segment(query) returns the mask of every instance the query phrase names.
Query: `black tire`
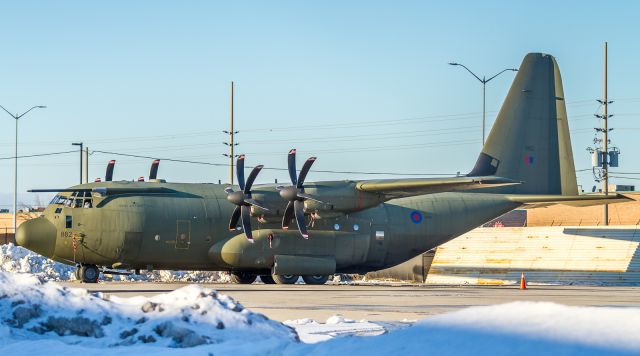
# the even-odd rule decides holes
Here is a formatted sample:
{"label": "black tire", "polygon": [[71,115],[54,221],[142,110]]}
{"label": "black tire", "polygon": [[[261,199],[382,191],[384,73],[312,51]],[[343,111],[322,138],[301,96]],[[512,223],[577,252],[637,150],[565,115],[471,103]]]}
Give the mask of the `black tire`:
{"label": "black tire", "polygon": [[295,284],[297,281],[299,277],[298,275],[272,275],[273,281],[277,284]]}
{"label": "black tire", "polygon": [[302,277],[305,283],[311,285],[321,285],[325,284],[328,280],[329,279],[329,275],[303,275]]}
{"label": "black tire", "polygon": [[265,284],[277,284],[271,275],[260,275],[260,277],[261,281]]}
{"label": "black tire", "polygon": [[81,266],[79,274],[80,274],[81,280],[84,283],[97,283],[99,278],[100,272],[96,265],[84,265],[82,266]]}
{"label": "black tire", "polygon": [[257,275],[244,272],[232,272],[231,275],[231,281],[236,284],[251,284],[257,279]]}
{"label": "black tire", "polygon": [[79,266],[75,268],[74,275],[76,280],[81,281],[81,277],[80,272],[81,267]]}

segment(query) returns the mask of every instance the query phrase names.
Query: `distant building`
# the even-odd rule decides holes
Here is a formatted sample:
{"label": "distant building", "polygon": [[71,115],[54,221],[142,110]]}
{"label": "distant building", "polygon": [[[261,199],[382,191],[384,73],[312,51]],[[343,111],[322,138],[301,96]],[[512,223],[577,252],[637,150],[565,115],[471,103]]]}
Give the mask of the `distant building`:
{"label": "distant building", "polygon": [[635,191],[635,186],[633,185],[625,185],[613,184],[609,184],[608,188],[610,192],[631,192]]}

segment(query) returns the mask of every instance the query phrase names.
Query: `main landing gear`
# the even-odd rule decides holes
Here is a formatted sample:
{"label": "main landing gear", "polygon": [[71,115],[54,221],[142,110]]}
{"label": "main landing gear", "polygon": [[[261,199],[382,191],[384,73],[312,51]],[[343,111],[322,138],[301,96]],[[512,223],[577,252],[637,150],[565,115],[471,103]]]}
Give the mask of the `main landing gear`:
{"label": "main landing gear", "polygon": [[[311,285],[321,285],[326,283],[330,277],[329,275],[306,275],[302,276],[296,275],[259,275],[261,281],[265,284],[295,284],[301,276],[305,283]],[[251,284],[257,279],[257,275],[245,272],[231,272],[231,282],[238,284]]]}
{"label": "main landing gear", "polygon": [[77,280],[79,280],[84,283],[97,283],[98,281],[100,272],[97,266],[93,265],[81,265],[76,268],[75,272],[75,276]]}
{"label": "main landing gear", "polygon": [[232,272],[231,275],[231,280],[233,283],[240,284],[250,284],[254,282],[257,278],[257,275],[244,272]]}

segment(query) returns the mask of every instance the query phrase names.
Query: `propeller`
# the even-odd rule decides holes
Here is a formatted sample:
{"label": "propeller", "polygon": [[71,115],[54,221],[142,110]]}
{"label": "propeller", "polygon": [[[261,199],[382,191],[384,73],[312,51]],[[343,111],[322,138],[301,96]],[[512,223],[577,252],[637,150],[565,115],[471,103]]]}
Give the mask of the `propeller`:
{"label": "propeller", "polygon": [[229,225],[229,231],[235,231],[239,221],[241,219],[244,232],[247,238],[251,243],[253,241],[252,231],[250,221],[250,208],[252,205],[268,211],[269,210],[259,204],[256,200],[252,199],[251,188],[258,174],[263,167],[263,165],[259,165],[253,168],[246,181],[244,177],[244,166],[245,156],[241,155],[237,158],[236,169],[237,178],[240,189],[239,191],[234,191],[231,187],[227,187],[225,191],[227,194],[227,200],[236,206],[232,214]]}
{"label": "propeller", "polygon": [[112,181],[114,168],[116,161],[114,160],[110,160],[107,166],[105,178],[105,181]]}
{"label": "propeller", "polygon": [[284,214],[282,224],[283,229],[288,229],[291,221],[295,216],[299,231],[303,238],[307,239],[309,236],[306,226],[304,215],[304,201],[308,199],[322,203],[322,202],[305,193],[304,188],[304,181],[311,167],[315,161],[317,157],[311,157],[307,159],[299,173],[296,176],[296,149],[291,149],[288,155],[288,169],[292,185],[285,187],[277,187],[282,198],[288,201]]}
{"label": "propeller", "polygon": [[159,159],[155,159],[152,163],[150,170],[149,179],[150,180],[155,180],[157,177],[158,169],[160,162],[160,160]]}

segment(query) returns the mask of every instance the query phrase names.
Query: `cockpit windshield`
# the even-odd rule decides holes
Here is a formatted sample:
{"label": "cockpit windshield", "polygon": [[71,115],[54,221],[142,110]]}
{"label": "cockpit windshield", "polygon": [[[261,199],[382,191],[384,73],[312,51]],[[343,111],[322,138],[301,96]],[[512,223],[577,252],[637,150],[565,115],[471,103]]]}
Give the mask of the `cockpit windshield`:
{"label": "cockpit windshield", "polygon": [[93,204],[91,192],[87,191],[77,191],[79,192],[74,192],[69,196],[56,195],[52,200],[50,204],[61,205],[72,208],[92,208]]}

